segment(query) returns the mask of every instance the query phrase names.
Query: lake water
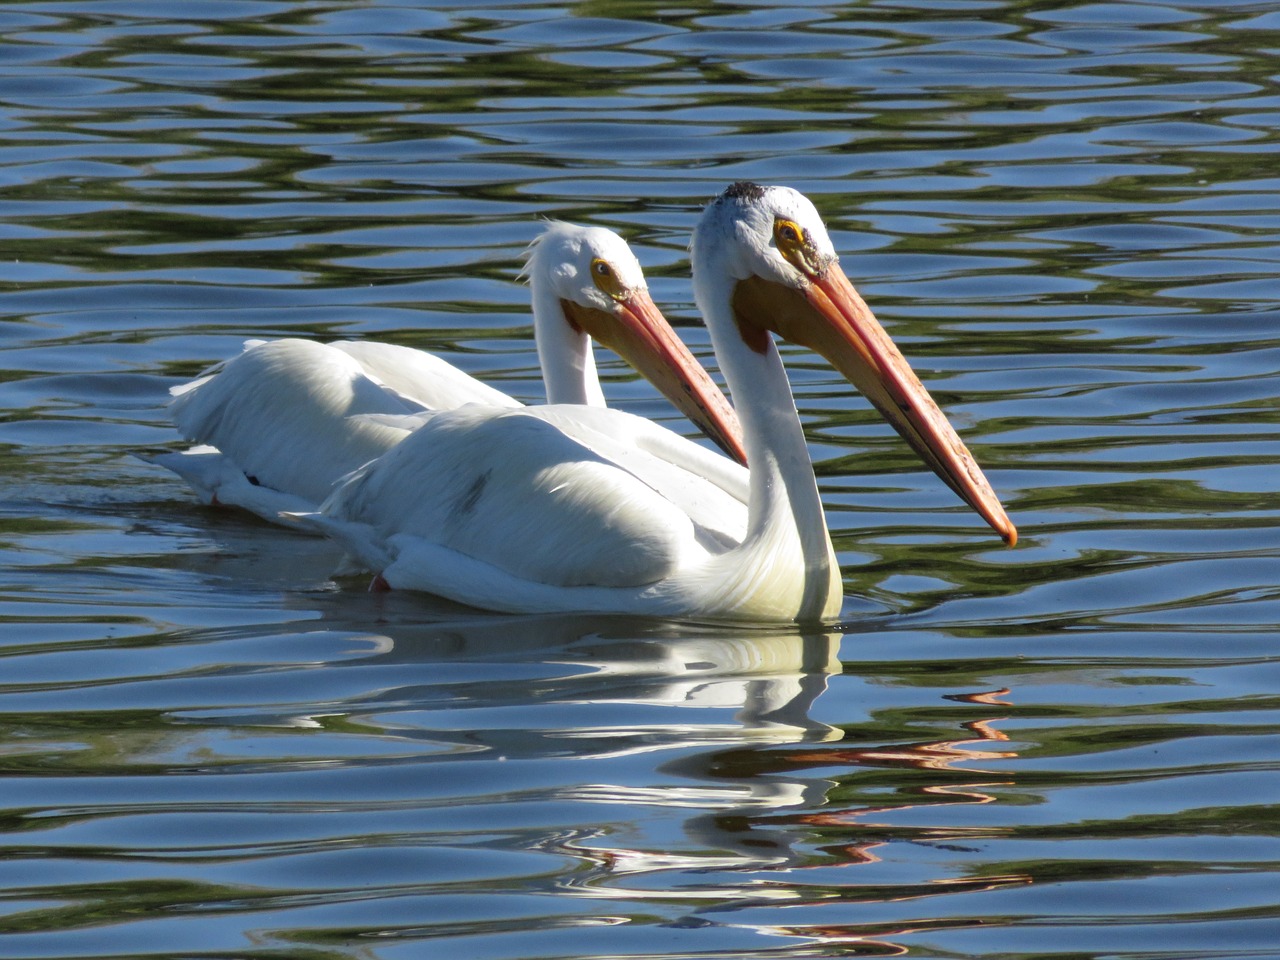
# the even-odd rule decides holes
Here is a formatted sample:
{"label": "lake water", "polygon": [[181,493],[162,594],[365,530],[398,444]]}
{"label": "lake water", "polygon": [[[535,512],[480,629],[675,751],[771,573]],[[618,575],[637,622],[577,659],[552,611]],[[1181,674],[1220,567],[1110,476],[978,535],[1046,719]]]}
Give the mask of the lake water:
{"label": "lake water", "polygon": [[[295,0],[70,0],[0,6],[0,624],[0,953],[9,958],[815,958],[1252,958],[1280,956],[1280,166],[1280,16],[1271,2],[1013,4],[956,0],[823,4],[300,3]],[[254,337],[376,338],[431,349],[529,402],[541,396],[518,257],[544,215],[612,226],[632,241],[660,302],[700,357],[711,359],[687,281],[686,237],[705,200],[739,178],[801,188],[826,216],[844,265],[985,465],[1023,536],[1009,551],[941,485],[828,366],[800,349],[786,352],[850,596],[862,599],[825,634],[614,618],[491,616],[329,577],[337,552],[325,543],[200,505],[176,479],[132,455],[182,447],[165,414],[166,391]],[[613,404],[679,426],[675,411],[614,358],[601,356]]]}

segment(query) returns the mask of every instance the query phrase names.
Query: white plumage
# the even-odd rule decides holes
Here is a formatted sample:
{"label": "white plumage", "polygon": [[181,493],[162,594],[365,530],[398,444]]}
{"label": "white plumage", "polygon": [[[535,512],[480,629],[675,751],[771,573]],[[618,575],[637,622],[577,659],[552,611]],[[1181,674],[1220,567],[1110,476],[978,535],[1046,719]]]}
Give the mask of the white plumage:
{"label": "white plumage", "polygon": [[[248,343],[244,352],[173,391],[172,417],[183,436],[199,445],[190,451],[151,458],[185,478],[205,502],[244,508],[274,522],[281,512],[314,510],[328,496],[337,480],[396,446],[433,413],[468,406],[492,413],[523,408],[519,402],[431,354],[391,344],[348,341],[324,344],[298,339]],[[604,407],[591,347],[592,335],[633,363],[720,444],[742,458],[737,421],[722,394],[679,341],[650,299],[639,263],[621,237],[606,229],[552,222],[531,247],[526,272],[530,280],[536,339],[549,400],[553,403]],[[680,455],[698,458],[707,452],[663,429],[670,445],[695,450]]]}
{"label": "white plumage", "polygon": [[320,511],[298,515],[298,522],[331,535],[390,586],[424,590],[475,606],[506,611],[600,611],[780,621],[832,619],[842,607],[841,580],[794,402],[772,333],[816,348],[857,384],[934,469],[1011,543],[1017,535],[973,459],[840,269],[825,228],[809,200],[787,188],[735,184],[706,209],[690,245],[696,297],[738,409],[751,468],[744,508],[744,474],[726,460],[693,446],[694,454],[625,414],[592,408],[464,409],[422,415],[420,429],[342,483]]}

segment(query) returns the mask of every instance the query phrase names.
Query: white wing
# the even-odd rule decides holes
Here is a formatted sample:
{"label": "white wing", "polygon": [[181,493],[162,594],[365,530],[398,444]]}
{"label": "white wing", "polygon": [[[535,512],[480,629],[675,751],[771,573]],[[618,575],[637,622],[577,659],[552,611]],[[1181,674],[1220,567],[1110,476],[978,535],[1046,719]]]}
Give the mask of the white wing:
{"label": "white wing", "polygon": [[[367,414],[404,415],[424,410],[424,405],[385,385],[365,371],[356,359],[341,350],[304,340],[285,340],[251,344],[244,352],[191,383],[175,388],[171,414],[186,439],[215,448],[226,458],[219,471],[229,477],[238,472],[252,485],[287,493],[316,505],[324,500],[335,481],[398,443],[407,432],[369,418]],[[228,489],[216,495],[220,502],[241,505]],[[181,474],[185,472],[161,460]]]}
{"label": "white wing", "polygon": [[501,391],[465,373],[439,357],[424,351],[383,342],[339,341],[327,345],[355,359],[364,374],[378,383],[428,410],[454,409],[469,402],[501,407],[516,407],[522,404]]}
{"label": "white wing", "polygon": [[[679,569],[740,543],[746,532],[746,470],[641,418],[608,409],[558,405],[515,410],[469,407],[432,414],[414,434],[343,482],[310,525],[337,537],[370,566],[380,569],[440,547],[525,581],[563,587],[585,586],[634,587],[661,581]],[[698,471],[706,460],[716,463],[717,483]],[[433,571],[405,571],[402,564],[398,571],[416,582]]]}

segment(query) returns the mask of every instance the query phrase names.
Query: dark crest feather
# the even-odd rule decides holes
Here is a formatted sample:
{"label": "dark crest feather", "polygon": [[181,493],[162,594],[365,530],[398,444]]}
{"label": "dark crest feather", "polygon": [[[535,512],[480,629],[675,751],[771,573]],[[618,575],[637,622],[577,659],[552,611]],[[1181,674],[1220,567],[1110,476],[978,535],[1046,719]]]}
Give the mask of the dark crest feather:
{"label": "dark crest feather", "polygon": [[730,185],[724,192],[722,196],[727,199],[742,200],[749,202],[759,201],[765,194],[764,188],[754,182],[746,181],[739,181]]}

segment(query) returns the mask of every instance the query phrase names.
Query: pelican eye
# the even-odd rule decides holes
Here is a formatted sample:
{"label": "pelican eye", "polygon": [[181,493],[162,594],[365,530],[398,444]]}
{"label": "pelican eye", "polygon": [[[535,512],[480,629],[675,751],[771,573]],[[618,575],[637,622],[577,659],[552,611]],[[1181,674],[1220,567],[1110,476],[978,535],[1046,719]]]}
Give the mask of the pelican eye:
{"label": "pelican eye", "polygon": [[593,281],[598,289],[613,299],[619,301],[624,300],[630,295],[630,291],[624,286],[612,264],[601,258],[596,258],[592,260],[590,268]]}
{"label": "pelican eye", "polygon": [[793,221],[779,218],[774,224],[774,242],[778,250],[785,259],[800,271],[810,276],[814,276],[821,272],[818,255],[802,227]]}

